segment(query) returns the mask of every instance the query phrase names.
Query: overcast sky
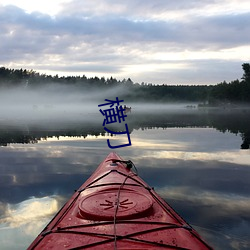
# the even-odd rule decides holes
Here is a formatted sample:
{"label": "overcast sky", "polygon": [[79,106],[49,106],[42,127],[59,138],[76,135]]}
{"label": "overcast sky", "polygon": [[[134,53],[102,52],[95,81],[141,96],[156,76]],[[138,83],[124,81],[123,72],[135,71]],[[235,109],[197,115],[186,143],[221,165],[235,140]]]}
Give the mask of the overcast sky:
{"label": "overcast sky", "polygon": [[45,0],[41,1],[27,0],[0,0],[0,67],[31,69],[41,73],[64,75],[80,75],[106,77],[112,76],[121,80],[129,77],[136,83],[146,82],[156,84],[215,84],[225,80],[229,81],[241,78],[243,73],[241,65],[245,62],[250,62],[250,0],[128,0],[124,1],[110,0]]}

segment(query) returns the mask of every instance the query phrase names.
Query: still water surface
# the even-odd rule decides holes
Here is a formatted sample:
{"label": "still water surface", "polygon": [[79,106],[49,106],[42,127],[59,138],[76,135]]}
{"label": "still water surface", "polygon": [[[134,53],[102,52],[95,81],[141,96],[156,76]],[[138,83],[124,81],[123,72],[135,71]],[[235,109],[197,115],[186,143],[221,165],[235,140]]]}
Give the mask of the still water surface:
{"label": "still water surface", "polygon": [[[167,109],[163,108],[155,110],[143,110],[135,109],[125,118],[130,130],[132,146],[117,149],[116,152],[123,158],[132,160],[136,166],[141,177],[151,186],[209,242],[216,249],[250,249],[250,150],[245,148],[249,147],[250,118],[248,110],[205,110]],[[13,119],[0,121],[0,188],[0,237],[1,249],[25,249],[78,187],[86,180],[111,150],[107,145],[107,138],[114,144],[122,143],[125,139],[118,136],[111,136],[103,133],[102,118],[98,113],[87,113],[84,119],[80,116],[69,119],[51,119],[40,121],[36,119],[14,121]]]}

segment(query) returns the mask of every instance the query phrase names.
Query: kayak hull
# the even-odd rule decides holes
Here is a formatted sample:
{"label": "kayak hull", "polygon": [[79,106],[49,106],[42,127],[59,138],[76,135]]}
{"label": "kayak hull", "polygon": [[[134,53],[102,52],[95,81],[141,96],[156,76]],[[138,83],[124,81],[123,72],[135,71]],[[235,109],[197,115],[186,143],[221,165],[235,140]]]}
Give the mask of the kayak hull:
{"label": "kayak hull", "polygon": [[125,161],[115,153],[110,153],[91,176],[76,192],[32,243],[28,249],[106,249],[195,249],[212,249],[188,223],[175,212],[171,206],[167,203],[145,182],[130,168],[134,165],[129,161]]}

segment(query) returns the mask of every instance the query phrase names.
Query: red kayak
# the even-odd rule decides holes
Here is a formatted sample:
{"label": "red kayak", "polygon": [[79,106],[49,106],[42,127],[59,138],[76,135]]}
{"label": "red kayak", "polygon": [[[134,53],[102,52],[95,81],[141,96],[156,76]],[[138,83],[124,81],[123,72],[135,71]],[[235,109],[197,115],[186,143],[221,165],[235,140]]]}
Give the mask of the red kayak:
{"label": "red kayak", "polygon": [[188,223],[182,218],[149,186],[132,170],[134,166],[131,161],[125,161],[115,153],[110,153],[93,174],[76,192],[32,243],[28,249],[104,249],[121,249],[125,250],[140,249],[144,250],[149,249],[212,249]]}

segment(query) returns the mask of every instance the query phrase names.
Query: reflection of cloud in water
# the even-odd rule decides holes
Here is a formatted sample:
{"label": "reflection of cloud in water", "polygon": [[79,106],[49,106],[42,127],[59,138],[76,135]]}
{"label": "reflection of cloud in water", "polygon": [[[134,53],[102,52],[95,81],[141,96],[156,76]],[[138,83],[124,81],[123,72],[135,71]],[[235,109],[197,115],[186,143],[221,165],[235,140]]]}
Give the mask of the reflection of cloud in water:
{"label": "reflection of cloud in water", "polygon": [[[179,129],[157,130],[151,130],[149,134],[144,131],[133,131],[131,137],[133,149],[139,153],[137,154],[134,155],[134,159],[140,157],[138,158],[148,157],[160,159],[177,159],[190,160],[211,161],[213,160],[245,165],[249,165],[250,157],[248,151],[236,150],[229,147],[235,141],[241,140],[235,136],[228,133],[224,139],[228,139],[226,145],[224,140],[221,140],[220,136],[224,137],[225,135],[213,129],[200,129],[196,128],[194,129],[185,129],[185,131]],[[100,146],[100,142],[104,147],[107,143],[107,139],[110,139],[113,144],[118,145],[128,141],[126,137],[122,142],[120,136],[110,136],[100,136],[102,137],[90,136],[85,138],[80,138],[60,137],[60,141],[56,138],[52,138],[45,142],[47,147],[49,142],[54,149],[53,154],[59,153],[59,155],[65,154],[67,151],[67,145],[74,146],[74,148],[79,147],[83,148],[85,143],[88,147],[96,147]],[[201,133],[205,142],[197,145],[197,141]],[[57,151],[55,147],[56,144],[62,148],[63,152]],[[213,135],[213,141],[208,139]],[[185,135],[186,140],[183,140],[183,135]],[[143,155],[139,152],[143,150]],[[212,141],[209,145],[208,141]],[[153,138],[150,137],[154,134]],[[203,150],[205,146],[206,150]]]}
{"label": "reflection of cloud in water", "polygon": [[218,232],[220,231],[210,230],[210,229],[197,226],[193,226],[199,233],[203,238],[207,240],[207,242],[213,242],[213,245],[214,249],[222,250],[226,249],[239,250],[246,249],[250,249],[250,242],[249,237],[239,237],[239,232],[249,232],[250,230],[250,225],[244,222],[242,222],[237,225],[232,226],[234,227],[228,228],[228,229],[226,233]]}
{"label": "reflection of cloud in water", "polygon": [[41,231],[62,205],[61,202],[61,198],[57,196],[49,196],[41,198],[31,198],[15,205],[11,204],[4,204],[2,211],[4,211],[4,215],[0,219],[0,235],[1,249],[25,249],[34,239]]}
{"label": "reflection of cloud in water", "polygon": [[202,206],[217,206],[222,209],[218,210],[216,216],[220,214],[220,215],[224,214],[227,215],[228,213],[237,215],[244,214],[248,214],[250,210],[250,198],[233,194],[228,194],[216,192],[202,191],[199,188],[196,192],[194,189],[186,187],[164,187],[160,188],[157,188],[157,192],[164,198],[168,200],[169,196],[172,199],[183,201],[190,203],[198,204]]}
{"label": "reflection of cloud in water", "polygon": [[138,140],[134,139],[132,143],[133,143],[133,146],[146,148],[147,149],[156,149],[156,148],[172,150],[177,149],[183,150],[185,149],[185,145],[181,145],[175,142],[169,142],[167,143],[166,141],[161,143],[147,140]]}
{"label": "reflection of cloud in water", "polygon": [[221,161],[225,162],[238,164],[245,165],[249,166],[250,158],[249,152],[247,151],[238,150],[234,151],[230,151],[210,152],[191,152],[171,151],[167,151],[153,152],[151,156],[157,158],[161,159],[165,158],[166,159],[177,159],[190,160],[211,161]]}
{"label": "reflection of cloud in water", "polygon": [[49,217],[57,212],[59,208],[58,202],[55,197],[45,197],[41,198],[33,198],[14,205],[10,204],[6,205],[5,216],[0,219],[0,223],[12,228],[19,227],[25,225],[25,233],[34,235],[33,226],[37,227],[37,222],[41,222],[42,219]]}
{"label": "reflection of cloud in water", "polygon": [[[212,192],[193,189],[189,187],[164,187],[162,188],[157,188],[156,191],[179,212],[187,221],[191,223],[208,242],[213,242],[214,249],[250,249],[250,213],[249,215],[250,207],[250,198],[243,196],[231,194],[227,194],[218,192]],[[199,226],[201,225],[206,225],[206,228]]]}
{"label": "reflection of cloud in water", "polygon": [[189,128],[171,128],[161,129],[139,130],[133,132],[133,141],[137,142],[138,146],[144,147],[145,144],[153,148],[154,145],[158,147],[158,149],[166,149],[170,151],[175,150],[177,145],[180,151],[203,152],[218,152],[218,150],[230,150],[236,147],[232,147],[242,142],[240,136],[236,136],[228,132],[222,133],[212,128]]}

